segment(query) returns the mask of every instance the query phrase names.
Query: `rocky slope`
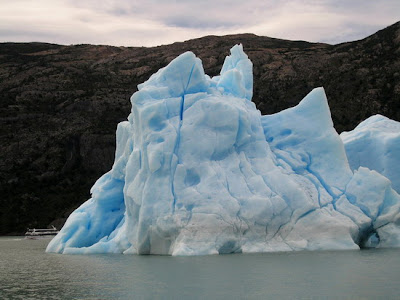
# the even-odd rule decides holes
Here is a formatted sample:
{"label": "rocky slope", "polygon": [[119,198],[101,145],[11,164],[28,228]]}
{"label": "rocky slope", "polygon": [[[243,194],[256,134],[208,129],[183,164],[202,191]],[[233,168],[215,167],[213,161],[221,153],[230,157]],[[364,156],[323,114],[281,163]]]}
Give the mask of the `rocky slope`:
{"label": "rocky slope", "polygon": [[245,51],[254,64],[254,101],[263,114],[273,113],[295,105],[314,87],[324,86],[331,106],[333,120],[338,131],[353,129],[359,122],[374,114],[379,113],[396,120],[400,120],[400,22],[362,40],[336,45],[319,44],[275,39],[248,34],[218,37],[209,36],[180,43],[150,48],[134,48],[86,45],[66,46],[36,43],[15,44],[11,43],[0,43],[0,234],[23,232],[26,227],[44,227],[57,218],[60,225],[70,211],[88,198],[90,187],[99,176],[110,169],[113,161],[115,146],[115,131],[117,123],[128,116],[130,108],[129,96],[136,91],[136,86],[181,53],[190,50],[202,59],[206,72],[210,75],[218,74],[226,55],[234,44],[243,43]]}

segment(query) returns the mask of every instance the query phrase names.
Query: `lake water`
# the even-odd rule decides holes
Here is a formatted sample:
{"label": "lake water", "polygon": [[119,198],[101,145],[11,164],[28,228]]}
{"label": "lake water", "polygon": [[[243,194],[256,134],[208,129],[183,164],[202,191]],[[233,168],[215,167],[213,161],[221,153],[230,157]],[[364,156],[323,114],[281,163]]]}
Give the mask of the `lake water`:
{"label": "lake water", "polygon": [[44,253],[48,240],[27,240],[16,237],[0,237],[0,299],[277,299],[324,299],[328,298],[365,299],[400,299],[400,249],[384,249],[378,250],[273,253],[250,255],[242,254],[194,257],[144,256],[128,255],[61,255]]}

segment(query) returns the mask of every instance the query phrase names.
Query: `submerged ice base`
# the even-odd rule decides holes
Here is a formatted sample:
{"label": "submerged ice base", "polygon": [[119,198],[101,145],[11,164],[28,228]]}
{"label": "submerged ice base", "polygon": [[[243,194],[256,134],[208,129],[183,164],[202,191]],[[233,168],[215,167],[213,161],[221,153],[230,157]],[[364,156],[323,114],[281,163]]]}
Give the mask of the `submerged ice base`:
{"label": "submerged ice base", "polygon": [[226,58],[220,76],[211,78],[205,74],[200,60],[191,52],[184,53],[149,78],[131,98],[132,110],[127,120],[118,125],[115,161],[111,170],[100,178],[91,189],[92,198],[71,214],[61,231],[48,245],[46,252],[69,253],[120,253],[188,255],[299,250],[358,249],[362,247],[400,247],[400,197],[391,187],[391,182],[381,174],[363,167],[353,172],[349,166],[344,145],[333,126],[327,101],[323,88],[316,88],[296,106],[273,115],[262,116],[251,101],[253,88],[252,64],[240,45],[231,48],[231,55]]}

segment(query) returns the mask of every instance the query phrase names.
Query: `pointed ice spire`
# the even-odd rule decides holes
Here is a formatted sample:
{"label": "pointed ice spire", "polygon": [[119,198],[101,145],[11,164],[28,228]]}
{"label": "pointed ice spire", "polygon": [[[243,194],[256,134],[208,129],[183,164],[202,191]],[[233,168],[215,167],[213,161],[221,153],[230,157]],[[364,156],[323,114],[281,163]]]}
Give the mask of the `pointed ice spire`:
{"label": "pointed ice spire", "polygon": [[187,94],[206,91],[208,86],[201,60],[195,56],[193,52],[185,52],[173,60],[165,67],[161,69],[156,73],[151,76],[149,80],[142,84],[138,85],[138,90],[146,90],[150,91],[156,88],[158,96],[153,94],[152,93],[153,98],[160,98],[180,97]]}
{"label": "pointed ice spire", "polygon": [[226,57],[220,75],[219,81],[217,85],[218,88],[223,88],[224,92],[232,94],[237,97],[244,98],[251,100],[253,92],[253,83],[252,62],[248,58],[248,57],[243,50],[243,46],[240,44],[233,47],[230,49],[231,55]]}

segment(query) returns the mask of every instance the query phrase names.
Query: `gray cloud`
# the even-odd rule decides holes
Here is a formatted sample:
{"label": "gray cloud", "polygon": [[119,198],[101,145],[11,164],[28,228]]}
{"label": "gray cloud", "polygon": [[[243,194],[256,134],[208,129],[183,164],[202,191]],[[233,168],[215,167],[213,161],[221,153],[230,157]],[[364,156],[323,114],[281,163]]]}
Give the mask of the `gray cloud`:
{"label": "gray cloud", "polygon": [[243,22],[237,22],[233,20],[220,20],[212,18],[195,18],[191,16],[181,16],[179,17],[173,17],[165,18],[163,21],[165,25],[170,26],[191,29],[199,29],[197,28],[208,29],[218,28],[225,29],[223,28],[230,29],[235,29],[247,24]]}

